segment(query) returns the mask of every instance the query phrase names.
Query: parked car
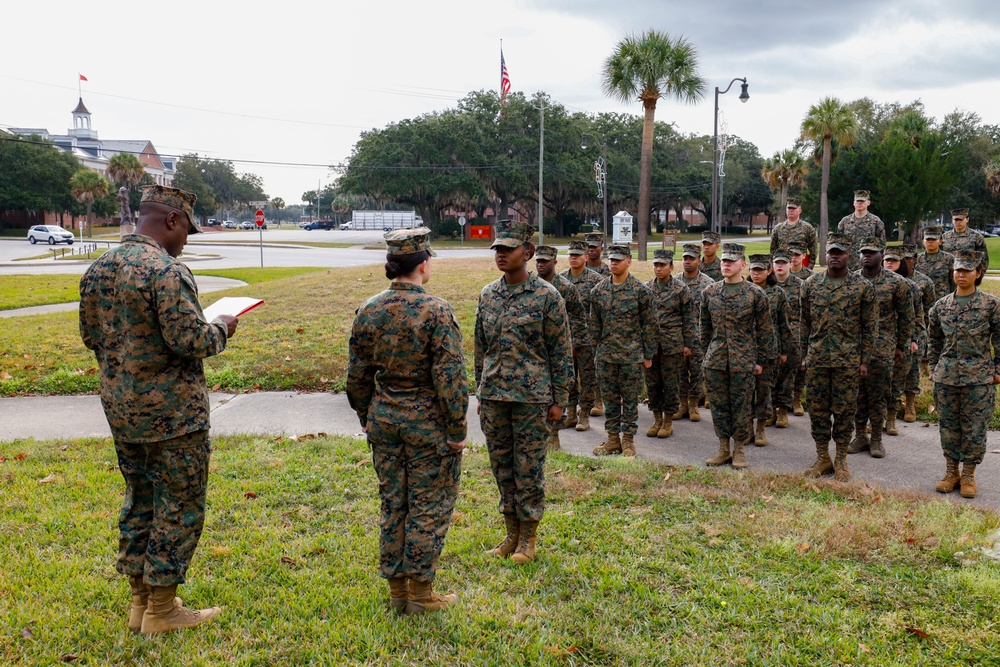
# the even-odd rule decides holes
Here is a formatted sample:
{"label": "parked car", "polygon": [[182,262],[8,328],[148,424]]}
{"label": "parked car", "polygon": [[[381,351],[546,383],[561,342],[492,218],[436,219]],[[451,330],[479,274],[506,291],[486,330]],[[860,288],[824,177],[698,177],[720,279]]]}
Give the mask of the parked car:
{"label": "parked car", "polygon": [[210,227],[221,226],[222,222],[216,219],[208,219],[206,223],[205,222],[205,226]]}
{"label": "parked car", "polygon": [[228,220],[223,223],[223,227],[229,229],[235,229],[238,227],[238,223],[236,221]]}
{"label": "parked car", "polygon": [[334,227],[334,223],[330,221],[315,221],[305,225],[302,229],[309,230],[321,229],[328,230],[332,230]]}
{"label": "parked car", "polygon": [[349,222],[345,222],[340,225],[340,230],[353,230],[353,221],[347,221]]}
{"label": "parked car", "polygon": [[72,246],[75,239],[72,233],[57,225],[39,225],[31,227],[28,231],[28,240],[31,244],[35,244],[41,241],[46,242],[50,245],[65,242]]}
{"label": "parked car", "polygon": [[254,223],[249,221],[244,221],[239,224],[239,229],[244,230],[249,230],[255,227]]}

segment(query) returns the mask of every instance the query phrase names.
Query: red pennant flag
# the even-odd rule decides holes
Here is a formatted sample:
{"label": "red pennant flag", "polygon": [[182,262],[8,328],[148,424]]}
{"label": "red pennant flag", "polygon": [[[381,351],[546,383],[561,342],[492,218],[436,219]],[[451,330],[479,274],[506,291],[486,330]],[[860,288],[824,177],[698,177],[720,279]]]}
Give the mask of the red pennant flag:
{"label": "red pennant flag", "polygon": [[81,74],[79,74],[79,77],[80,81],[88,81],[87,77]]}

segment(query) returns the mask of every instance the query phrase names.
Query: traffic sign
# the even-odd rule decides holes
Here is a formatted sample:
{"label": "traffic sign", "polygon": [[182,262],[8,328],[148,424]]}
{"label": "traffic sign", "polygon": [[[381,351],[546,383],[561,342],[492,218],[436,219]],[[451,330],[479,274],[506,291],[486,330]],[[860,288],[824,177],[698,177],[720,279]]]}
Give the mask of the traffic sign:
{"label": "traffic sign", "polygon": [[458,224],[463,228],[466,224],[466,217],[462,214],[458,219]]}
{"label": "traffic sign", "polygon": [[265,218],[263,210],[258,209],[255,213],[255,222],[258,227],[263,227],[265,223]]}

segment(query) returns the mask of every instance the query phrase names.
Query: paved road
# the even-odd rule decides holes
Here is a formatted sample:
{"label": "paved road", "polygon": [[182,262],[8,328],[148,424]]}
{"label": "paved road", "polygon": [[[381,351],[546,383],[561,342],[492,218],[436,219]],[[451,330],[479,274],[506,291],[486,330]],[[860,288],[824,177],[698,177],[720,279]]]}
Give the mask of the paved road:
{"label": "paved road", "polygon": [[[297,436],[313,433],[360,435],[360,427],[343,394],[266,392],[237,395],[212,394],[212,433],[217,434],[242,433]],[[0,456],[16,450],[16,446],[2,441],[31,438],[48,439],[111,435],[97,396],[48,397],[0,398]],[[900,425],[900,437],[884,437],[888,457],[877,461],[865,453],[849,456],[849,465],[856,481],[875,486],[926,491],[930,498],[945,498],[932,491],[944,470],[937,426],[918,423]],[[702,410],[703,420],[696,424],[685,420],[675,424],[675,436],[662,440],[646,438],[643,434],[654,419],[644,405],[639,412],[640,435],[635,439],[639,458],[675,465],[703,466],[704,460],[716,452],[717,444],[709,414]],[[764,448],[750,447],[747,454],[751,469],[800,474],[816,458],[809,432],[809,418],[791,417],[788,429],[768,429],[770,444]],[[1000,432],[988,434],[987,458],[977,473],[979,496],[972,502],[981,507],[1000,509],[1000,454]],[[588,457],[603,438],[603,418],[593,418],[591,432],[561,431],[562,448],[568,453]],[[469,440],[484,443],[473,396],[469,416]],[[964,503],[957,493],[946,498]]]}

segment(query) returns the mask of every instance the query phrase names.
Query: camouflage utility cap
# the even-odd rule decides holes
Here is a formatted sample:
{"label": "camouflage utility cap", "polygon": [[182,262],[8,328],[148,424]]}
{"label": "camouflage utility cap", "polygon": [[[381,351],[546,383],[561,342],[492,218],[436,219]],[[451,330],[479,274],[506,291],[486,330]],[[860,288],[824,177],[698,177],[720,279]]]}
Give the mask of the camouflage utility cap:
{"label": "camouflage utility cap", "polygon": [[878,237],[870,236],[863,238],[858,249],[862,251],[880,252],[884,250],[884,243]]}
{"label": "camouflage utility cap", "polygon": [[916,259],[918,255],[918,249],[916,245],[912,243],[906,242],[901,245],[901,247],[904,259]]}
{"label": "camouflage utility cap", "polygon": [[884,252],[884,259],[896,260],[897,261],[902,261],[903,257],[903,248],[899,245],[886,245]]}
{"label": "camouflage utility cap", "polygon": [[603,246],[605,241],[603,233],[588,233],[585,237],[586,243],[588,246],[597,247]]}
{"label": "camouflage utility cap", "polygon": [[801,204],[800,199],[796,197],[790,197],[787,199],[786,208],[789,209],[800,208]]}
{"label": "camouflage utility cap", "polygon": [[424,227],[417,228],[392,230],[384,234],[388,254],[397,255],[413,254],[422,251],[427,251],[432,258],[437,256],[430,244],[431,229]]}
{"label": "camouflage utility cap", "polygon": [[683,245],[682,252],[682,257],[689,257],[700,258],[701,254],[701,247],[697,244],[692,243],[688,243]]}
{"label": "camouflage utility cap", "polygon": [[571,241],[569,244],[568,255],[582,255],[586,254],[587,250],[587,246],[585,242],[579,241]]}
{"label": "camouflage utility cap", "polygon": [[189,234],[194,234],[202,231],[195,219],[193,212],[193,207],[198,198],[195,194],[176,188],[157,185],[143,187],[140,205],[147,202],[159,203],[181,211],[189,218]]}
{"label": "camouflage utility cap", "polygon": [[804,255],[806,252],[806,248],[803,244],[796,242],[792,242],[787,245],[787,251],[793,255]]}
{"label": "camouflage utility cap", "polygon": [[536,247],[535,257],[536,259],[549,260],[556,260],[558,253],[555,247],[544,245]]}
{"label": "camouflage utility cap", "polygon": [[982,258],[981,253],[970,250],[957,250],[953,262],[953,269],[957,269],[973,271],[979,269],[982,264]]}
{"label": "camouflage utility cap", "polygon": [[755,254],[750,256],[749,261],[749,268],[754,269],[766,269],[770,268],[771,256],[767,254]]}
{"label": "camouflage utility cap", "polygon": [[608,250],[608,259],[619,260],[631,259],[631,250],[629,246],[625,245],[611,245]]}
{"label": "camouflage utility cap", "polygon": [[721,251],[721,260],[739,261],[743,260],[745,255],[745,245],[731,242],[729,243],[722,244]]}
{"label": "camouflage utility cap", "polygon": [[791,258],[790,257],[790,253],[787,248],[778,248],[771,256],[771,261],[774,263],[780,262],[789,263]]}
{"label": "camouflage utility cap", "polygon": [[852,243],[849,236],[841,233],[832,232],[828,234],[827,249],[828,250],[838,249],[843,252],[851,252]]}
{"label": "camouflage utility cap", "polygon": [[961,208],[959,209],[955,209],[951,210],[951,218],[965,218],[969,217],[969,208]]}
{"label": "camouflage utility cap", "polygon": [[938,226],[929,226],[925,228],[923,235],[924,239],[935,239],[940,240],[942,237],[942,227]]}
{"label": "camouflage utility cap", "polygon": [[702,243],[720,243],[721,239],[721,235],[719,233],[710,231],[705,231],[702,235]]}
{"label": "camouflage utility cap", "polygon": [[491,249],[501,246],[515,248],[524,244],[530,241],[535,231],[534,227],[525,222],[514,220],[499,220],[494,225],[495,238],[491,246]]}
{"label": "camouflage utility cap", "polygon": [[856,190],[854,193],[854,201],[863,201],[870,200],[870,192],[866,190]]}
{"label": "camouflage utility cap", "polygon": [[662,249],[656,249],[654,252],[653,263],[672,263],[674,258],[674,253],[672,250]]}

